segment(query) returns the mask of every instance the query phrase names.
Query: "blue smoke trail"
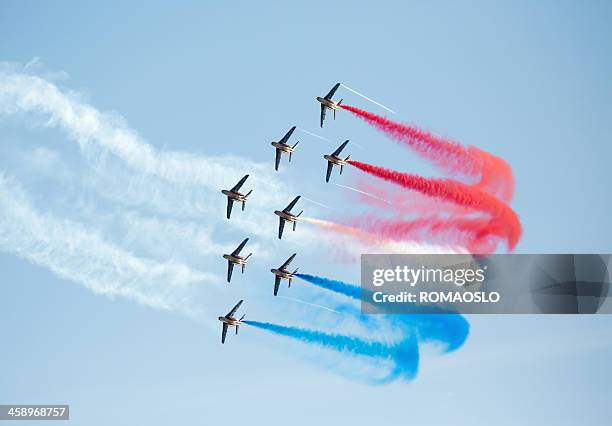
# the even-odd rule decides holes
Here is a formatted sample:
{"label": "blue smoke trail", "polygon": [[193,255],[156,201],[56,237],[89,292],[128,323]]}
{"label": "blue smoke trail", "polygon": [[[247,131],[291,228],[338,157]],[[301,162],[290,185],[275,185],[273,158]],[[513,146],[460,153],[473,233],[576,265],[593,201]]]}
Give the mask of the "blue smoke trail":
{"label": "blue smoke trail", "polygon": [[374,382],[380,384],[387,383],[400,377],[406,380],[410,380],[414,378],[418,369],[419,357],[418,344],[415,338],[411,336],[405,338],[399,342],[392,344],[366,340],[355,336],[333,335],[318,331],[263,322],[244,320],[243,323],[306,343],[313,343],[343,353],[348,353],[352,355],[392,361],[394,366],[387,376]]}
{"label": "blue smoke trail", "polygon": [[[454,351],[463,345],[469,333],[469,324],[465,318],[458,314],[446,313],[442,310],[437,308],[423,307],[424,312],[439,312],[437,313],[420,313],[414,314],[394,315],[391,319],[392,322],[407,331],[415,332],[421,341],[428,342],[435,342],[443,344],[446,351]],[[317,286],[346,296],[356,300],[361,301],[362,293],[362,289],[358,286],[344,282],[308,274],[296,273],[295,276]]]}
{"label": "blue smoke trail", "polygon": [[295,276],[320,287],[349,297],[357,300],[361,300],[361,288],[355,285],[336,280],[320,277],[314,275],[299,273],[294,273]]}

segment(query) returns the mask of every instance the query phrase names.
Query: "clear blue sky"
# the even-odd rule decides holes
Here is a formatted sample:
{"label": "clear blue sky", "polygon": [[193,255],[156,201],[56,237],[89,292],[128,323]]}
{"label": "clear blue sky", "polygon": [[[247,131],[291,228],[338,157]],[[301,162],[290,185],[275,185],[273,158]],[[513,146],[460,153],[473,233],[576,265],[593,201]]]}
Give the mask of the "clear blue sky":
{"label": "clear blue sky", "polygon": [[[98,5],[61,2],[4,1],[0,5],[0,60],[25,64],[38,56],[40,72],[102,111],[115,111],[148,143],[164,151],[209,156],[232,154],[272,166],[273,153],[269,143],[295,124],[339,142],[348,137],[364,148],[353,148],[353,156],[408,171],[435,174],[419,158],[400,148],[344,112],[324,130],[318,129],[318,106],[314,99],[338,80],[396,109],[399,118],[499,155],[512,165],[516,180],[515,208],[525,229],[516,252],[612,252],[612,234],[609,165],[612,154],[612,28],[612,6],[605,1],[477,2],[397,2],[384,5],[361,2],[308,2],[308,7],[233,1],[228,7],[186,2],[174,7],[139,2]],[[281,302],[255,304],[272,290],[269,269],[296,248],[304,271],[358,282],[358,265],[340,262],[297,238],[309,239],[307,225],[281,244],[274,242],[245,276],[211,294],[201,287],[197,296],[220,306],[204,324],[179,313],[144,307],[130,299],[103,297],[11,252],[0,252],[0,337],[0,403],[71,403],[74,425],[231,423],[309,425],[313,423],[417,425],[609,424],[612,322],[608,317],[470,316],[471,334],[463,349],[443,357],[425,352],[417,380],[376,387],[339,375],[315,360],[323,354],[249,328],[222,347],[215,318],[246,292],[253,301],[245,310],[251,319],[278,319],[306,308],[284,299],[286,307],[272,312]],[[76,147],[62,131],[41,128],[27,115],[0,118],[0,173],[14,177],[40,211],[89,224],[124,249],[153,257],[166,255],[159,240],[143,237],[147,227],[121,233],[151,208],[121,200],[131,219],[119,226],[114,214],[116,183],[109,176],[89,175]],[[338,187],[323,185],[324,165],[320,157],[334,146],[301,133],[302,146],[290,168],[283,161],[281,177],[292,188],[341,212],[351,210],[350,197]],[[224,275],[224,263],[211,254],[198,266],[198,254],[174,235],[172,258],[212,274]],[[245,232],[218,230],[218,223],[190,217],[181,218],[238,243]],[[304,299],[321,297],[298,286],[283,294]],[[349,184],[358,178],[351,169],[336,182]],[[125,170],[109,161],[102,170],[116,170],[119,181]],[[325,218],[326,210],[306,202],[303,206]],[[81,187],[70,184],[74,172],[86,178]],[[377,110],[346,91],[346,100]],[[224,211],[222,198],[205,200]],[[173,219],[159,212],[168,232]],[[265,240],[253,241],[264,252]]]}

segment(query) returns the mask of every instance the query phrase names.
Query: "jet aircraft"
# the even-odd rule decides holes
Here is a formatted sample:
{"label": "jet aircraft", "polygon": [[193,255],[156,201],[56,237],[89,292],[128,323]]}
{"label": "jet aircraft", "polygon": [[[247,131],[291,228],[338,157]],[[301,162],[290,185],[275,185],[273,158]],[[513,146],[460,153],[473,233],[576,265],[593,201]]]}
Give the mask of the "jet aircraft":
{"label": "jet aircraft", "polygon": [[282,139],[276,142],[272,142],[271,144],[275,149],[276,153],[275,162],[275,170],[278,171],[279,166],[282,154],[284,153],[289,155],[289,162],[291,162],[292,156],[296,148],[300,141],[298,141],[292,146],[287,143],[289,139],[295,130],[297,126],[293,126],[285,135]]}
{"label": "jet aircraft", "polygon": [[330,182],[329,181],[334,164],[335,165],[340,167],[340,173],[342,175],[343,167],[348,164],[348,160],[350,159],[350,155],[343,159],[339,157],[340,152],[344,149],[347,144],[348,144],[349,140],[347,140],[330,155],[324,155],[323,157],[327,162],[326,182]]}
{"label": "jet aircraft", "polygon": [[245,316],[244,314],[240,319],[235,319],[234,315],[243,302],[241,299],[230,311],[227,315],[218,317],[218,320],[222,322],[222,336],[221,341],[223,345],[226,338],[228,327],[235,327],[236,331],[236,336],[238,333],[238,329]]}
{"label": "jet aircraft", "polygon": [[298,218],[303,213],[303,209],[299,214],[296,215],[290,212],[290,211],[295,205],[301,196],[296,196],[293,200],[286,208],[281,211],[277,210],[274,213],[279,216],[279,223],[278,238],[281,239],[283,233],[285,222],[293,222],[293,231],[295,231]]}
{"label": "jet aircraft", "polygon": [[234,201],[242,203],[242,211],[244,211],[247,198],[253,191],[251,190],[245,194],[238,192],[246,180],[248,179],[249,175],[247,174],[233,187],[229,190],[222,190],[221,192],[228,197],[227,208],[227,219],[230,219],[233,203]]}
{"label": "jet aircraft", "polygon": [[248,258],[251,257],[252,253],[250,253],[245,257],[240,256],[239,254],[246,244],[250,238],[245,238],[241,243],[231,254],[224,254],[223,257],[227,260],[228,264],[227,277],[228,284],[231,280],[234,265],[240,265],[243,273],[244,273],[245,268]]}
{"label": "jet aircraft", "polygon": [[328,109],[333,111],[334,119],[335,121],[336,114],[336,110],[341,108],[342,99],[338,102],[333,101],[332,98],[341,83],[337,83],[330,91],[325,97],[316,97],[317,101],[321,104],[320,122],[320,126],[323,127],[324,120],[326,115],[326,110]]}
{"label": "jet aircraft", "polygon": [[270,270],[275,275],[274,296],[276,296],[282,279],[288,280],[288,286],[290,289],[292,279],[294,275],[298,270],[300,268],[297,268],[292,272],[286,269],[295,257],[296,253],[292,254],[279,268],[274,268]]}

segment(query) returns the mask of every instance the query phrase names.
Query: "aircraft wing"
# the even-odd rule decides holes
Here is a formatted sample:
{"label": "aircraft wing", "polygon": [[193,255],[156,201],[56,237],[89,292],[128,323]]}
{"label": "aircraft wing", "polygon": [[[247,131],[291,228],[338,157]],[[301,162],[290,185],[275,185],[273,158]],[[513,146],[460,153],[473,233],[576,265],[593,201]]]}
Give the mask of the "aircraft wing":
{"label": "aircraft wing", "polygon": [[225,341],[226,337],[228,328],[228,324],[224,323],[222,323],[222,345]]}
{"label": "aircraft wing", "polygon": [[333,164],[332,163],[328,161],[326,175],[326,182],[329,182],[330,177],[332,172],[333,166]]}
{"label": "aircraft wing", "polygon": [[243,300],[240,300],[232,309],[226,316],[227,317],[232,317],[236,312],[239,308],[240,306],[243,302]]}
{"label": "aircraft wing", "polygon": [[277,171],[279,167],[279,165],[281,158],[281,150],[277,148],[276,150],[275,165],[275,170]]}
{"label": "aircraft wing", "polygon": [[278,276],[275,276],[274,294],[274,296],[278,296],[277,295],[279,288],[281,280],[282,279]]}
{"label": "aircraft wing", "polygon": [[323,128],[323,123],[325,119],[326,113],[326,108],[322,103],[321,105],[320,123],[321,128],[322,126]]}
{"label": "aircraft wing", "polygon": [[232,199],[228,197],[227,210],[227,215],[226,213],[227,219],[230,219],[232,209],[233,205],[233,201]]}
{"label": "aircraft wing", "polygon": [[294,254],[289,257],[279,268],[279,269],[283,269],[287,267],[292,261],[295,258],[296,254],[295,252]]}
{"label": "aircraft wing", "polygon": [[240,243],[240,244],[231,254],[235,256],[239,254],[242,249],[243,249],[247,242],[248,242],[249,238],[247,238]]}
{"label": "aircraft wing", "polygon": [[293,126],[285,135],[279,142],[279,143],[286,144],[294,131],[295,131],[296,127],[297,126]]}
{"label": "aircraft wing", "polygon": [[300,198],[302,196],[297,196],[283,211],[283,212],[287,213],[291,212],[290,211],[295,205]]}
{"label": "aircraft wing", "polygon": [[340,153],[345,147],[348,144],[349,140],[346,140],[343,144],[334,151],[331,155],[334,156],[338,156]]}
{"label": "aircraft wing", "polygon": [[325,99],[331,99],[340,85],[340,83],[337,83],[330,91],[325,97]]}
{"label": "aircraft wing", "polygon": [[227,279],[228,284],[231,280],[234,265],[232,262],[228,261]]}
{"label": "aircraft wing", "polygon": [[234,192],[238,191],[247,179],[248,179],[249,175],[247,174],[233,187],[231,189],[232,192]]}
{"label": "aircraft wing", "polygon": [[281,218],[280,218],[278,234],[278,238],[281,239],[282,237],[283,232],[285,223],[285,220]]}

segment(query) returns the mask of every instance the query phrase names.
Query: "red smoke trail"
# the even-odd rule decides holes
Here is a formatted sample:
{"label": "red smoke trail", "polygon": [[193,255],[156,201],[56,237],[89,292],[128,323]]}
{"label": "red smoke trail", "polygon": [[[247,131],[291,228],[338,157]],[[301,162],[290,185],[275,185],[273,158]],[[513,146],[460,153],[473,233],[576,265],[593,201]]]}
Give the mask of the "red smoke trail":
{"label": "red smoke trail", "polygon": [[475,236],[476,240],[481,240],[490,235],[503,235],[506,240],[510,250],[514,249],[521,235],[521,226],[517,214],[505,204],[493,196],[474,187],[455,181],[447,179],[428,179],[420,176],[391,170],[352,160],[348,163],[369,174],[419,192],[430,197],[438,198],[488,214],[491,218],[484,226],[478,229]]}
{"label": "red smoke trail", "polygon": [[368,123],[397,141],[406,144],[418,153],[446,171],[453,173],[460,173],[478,179],[477,186],[507,202],[511,201],[514,190],[514,181],[511,168],[504,160],[472,146],[465,147],[459,143],[438,136],[413,126],[394,122],[388,119],[349,105],[341,105],[342,108],[363,119]]}
{"label": "red smoke trail", "polygon": [[374,183],[363,180],[359,183],[358,188],[378,198],[368,197],[365,196],[359,197],[359,201],[373,206],[381,208],[399,217],[403,217],[407,215],[431,215],[432,213],[441,214],[465,215],[474,212],[471,208],[454,204],[440,199],[435,199],[414,191],[406,191],[391,183],[386,186],[381,186],[380,182]]}

